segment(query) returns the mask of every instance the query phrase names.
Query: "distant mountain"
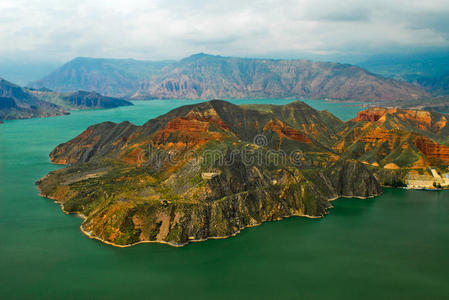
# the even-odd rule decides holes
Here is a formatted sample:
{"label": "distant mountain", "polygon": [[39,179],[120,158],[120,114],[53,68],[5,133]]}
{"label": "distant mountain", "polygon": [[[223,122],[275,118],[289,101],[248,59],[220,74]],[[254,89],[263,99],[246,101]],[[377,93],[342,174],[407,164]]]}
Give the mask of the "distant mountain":
{"label": "distant mountain", "polygon": [[94,92],[89,92],[81,91],[73,93],[57,93],[44,88],[38,90],[23,88],[0,78],[0,120],[23,119],[39,117],[47,117],[68,114],[66,110],[85,109],[93,109],[112,108],[120,106],[132,105],[132,103],[118,98],[106,97]]}
{"label": "distant mountain", "polygon": [[80,90],[94,91],[104,95],[115,96],[127,96],[138,89],[141,82],[148,79],[157,71],[169,64],[169,61],[152,62],[150,61],[142,61],[130,59],[107,59],[85,58],[81,57],[70,61],[39,81],[30,84],[31,87],[36,88],[46,87],[59,92],[72,92]]}
{"label": "distant mountain", "polygon": [[449,71],[448,73],[435,77],[426,77],[418,79],[417,82],[423,87],[433,94],[438,95],[449,96]]}
{"label": "distant mountain", "polygon": [[26,90],[12,83],[0,78],[0,120],[22,119],[38,117],[47,117],[67,114],[66,111],[57,105],[41,100]]}
{"label": "distant mountain", "polygon": [[439,53],[404,54],[399,54],[377,55],[357,64],[357,65],[370,71],[371,72],[387,77],[412,82],[418,80],[416,79],[431,77],[439,77],[449,72],[449,52],[441,52]]}
{"label": "distant mountain", "polygon": [[436,96],[443,95],[449,95],[449,52],[442,52],[440,53],[428,53],[409,55],[378,55],[358,64],[360,66],[372,72],[386,77],[410,82],[420,86],[430,93]]}
{"label": "distant mountain", "polygon": [[38,88],[45,86],[58,91],[65,91],[81,89],[100,92],[108,95],[125,96],[135,99],[162,98],[184,98],[199,99],[222,98],[296,98],[350,100],[366,101],[418,99],[429,96],[424,90],[410,84],[380,77],[352,65],[324,62],[313,62],[305,60],[284,60],[237,58],[215,56],[204,54],[197,54],[176,62],[147,62],[123,60],[75,59],[32,86]]}

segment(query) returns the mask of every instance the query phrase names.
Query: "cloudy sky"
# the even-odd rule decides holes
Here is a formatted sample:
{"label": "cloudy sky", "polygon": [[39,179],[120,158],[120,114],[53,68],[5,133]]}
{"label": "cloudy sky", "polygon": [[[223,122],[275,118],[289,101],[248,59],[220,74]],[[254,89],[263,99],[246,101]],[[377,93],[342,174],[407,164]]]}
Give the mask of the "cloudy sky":
{"label": "cloudy sky", "polygon": [[0,57],[4,60],[64,61],[79,56],[149,59],[175,59],[199,52],[234,56],[299,57],[305,53],[320,55],[355,55],[449,48],[449,0],[376,0],[372,1],[354,0],[289,0],[281,1],[259,0],[202,0],[41,0],[0,0]]}

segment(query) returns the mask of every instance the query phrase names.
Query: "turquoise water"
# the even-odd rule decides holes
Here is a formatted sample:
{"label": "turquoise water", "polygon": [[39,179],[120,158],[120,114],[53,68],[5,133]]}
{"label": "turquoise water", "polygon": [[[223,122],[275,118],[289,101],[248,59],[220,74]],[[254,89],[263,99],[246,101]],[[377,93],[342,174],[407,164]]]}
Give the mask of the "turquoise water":
{"label": "turquoise water", "polygon": [[[335,207],[325,219],[292,218],[248,229],[233,238],[194,243],[180,249],[158,244],[145,244],[123,249],[115,248],[87,238],[79,230],[80,218],[63,214],[57,205],[39,196],[33,182],[58,167],[49,163],[48,154],[56,145],[77,135],[89,125],[107,120],[116,121],[128,120],[140,124],[177,106],[195,102],[178,100],[162,101],[137,102],[136,106],[100,111],[79,111],[67,116],[51,118],[10,121],[0,125],[0,299],[56,299],[144,297],[154,299],[370,299],[449,299],[449,193],[387,189],[383,195],[374,199],[340,199],[334,202]],[[315,108],[327,109],[344,119],[352,118],[360,108],[320,101],[308,101]],[[253,100],[252,103],[287,103],[287,100]],[[241,104],[249,100],[232,101]]]}

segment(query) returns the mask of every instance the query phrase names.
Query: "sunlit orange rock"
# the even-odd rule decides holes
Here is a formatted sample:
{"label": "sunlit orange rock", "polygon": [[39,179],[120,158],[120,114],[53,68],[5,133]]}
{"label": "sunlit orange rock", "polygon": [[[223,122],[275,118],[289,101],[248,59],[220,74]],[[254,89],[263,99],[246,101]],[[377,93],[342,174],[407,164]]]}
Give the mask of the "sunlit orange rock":
{"label": "sunlit orange rock", "polygon": [[275,132],[279,135],[281,139],[283,138],[287,138],[291,139],[305,143],[311,144],[312,142],[309,138],[300,132],[296,129],[291,127],[279,120],[271,120],[265,125],[264,130],[270,129]]}
{"label": "sunlit orange rock", "polygon": [[418,137],[413,140],[413,142],[418,149],[424,154],[428,157],[436,158],[440,159],[444,161],[449,161],[449,147],[444,145],[439,144],[425,137]]}

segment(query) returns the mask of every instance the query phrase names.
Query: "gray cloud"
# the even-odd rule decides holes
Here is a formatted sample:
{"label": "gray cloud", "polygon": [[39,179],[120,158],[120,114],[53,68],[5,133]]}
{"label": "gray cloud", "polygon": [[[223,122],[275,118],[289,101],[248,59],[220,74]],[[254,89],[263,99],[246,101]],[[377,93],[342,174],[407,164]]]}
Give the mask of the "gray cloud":
{"label": "gray cloud", "polygon": [[300,56],[305,53],[320,55],[355,55],[449,47],[449,0],[408,1],[398,0],[357,1],[353,0],[290,0],[280,1],[264,0],[254,1],[220,0],[216,1],[146,0],[99,0],[95,1],[81,0],[1,0],[0,5],[0,55],[2,59],[56,60],[63,61],[79,56],[155,59],[178,58],[197,52],[206,52],[225,55],[254,56]]}

